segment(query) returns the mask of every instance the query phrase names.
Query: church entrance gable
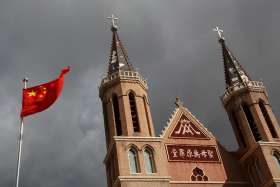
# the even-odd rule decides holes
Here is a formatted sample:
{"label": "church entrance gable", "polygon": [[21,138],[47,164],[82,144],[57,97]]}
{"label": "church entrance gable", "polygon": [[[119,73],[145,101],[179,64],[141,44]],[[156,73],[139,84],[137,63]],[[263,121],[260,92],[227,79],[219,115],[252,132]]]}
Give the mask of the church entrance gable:
{"label": "church entrance gable", "polygon": [[183,184],[189,184],[193,185],[195,181],[202,181],[206,184],[209,181],[226,181],[226,175],[217,142],[215,137],[203,125],[187,108],[181,105],[177,105],[169,120],[165,129],[161,135],[165,149],[165,155],[167,159],[167,166],[168,172],[171,177],[171,181],[179,182]]}
{"label": "church entrance gable", "polygon": [[175,126],[169,137],[172,138],[184,138],[201,139],[209,139],[206,134],[195,125],[194,121],[190,119],[184,114],[182,114],[180,118],[177,122]]}
{"label": "church entrance gable", "polygon": [[161,137],[169,139],[186,139],[203,140],[207,140],[214,139],[213,135],[194,117],[188,109],[182,106],[179,107],[173,112],[168,122],[166,127],[163,131],[161,135]]}

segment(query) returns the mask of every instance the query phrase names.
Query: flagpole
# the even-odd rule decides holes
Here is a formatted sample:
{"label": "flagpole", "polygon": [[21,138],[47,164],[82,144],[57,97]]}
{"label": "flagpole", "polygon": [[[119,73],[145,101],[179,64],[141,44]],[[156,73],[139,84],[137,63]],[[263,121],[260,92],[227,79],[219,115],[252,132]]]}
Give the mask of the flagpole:
{"label": "flagpole", "polygon": [[[16,183],[16,187],[20,186],[19,185],[20,167],[21,165],[21,157],[22,149],[23,133],[24,125],[23,127],[24,120],[23,122],[23,117],[21,117],[21,124],[20,129],[19,142],[18,155],[17,168]],[[28,88],[27,87],[28,78],[25,78],[22,80],[24,84],[24,89]]]}

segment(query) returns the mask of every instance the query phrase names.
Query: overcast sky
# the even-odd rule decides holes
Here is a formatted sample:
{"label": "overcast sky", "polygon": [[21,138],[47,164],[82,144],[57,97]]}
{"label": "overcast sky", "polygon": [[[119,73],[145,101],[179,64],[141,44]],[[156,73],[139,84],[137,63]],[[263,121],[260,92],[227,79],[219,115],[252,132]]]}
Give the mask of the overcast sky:
{"label": "overcast sky", "polygon": [[216,33],[211,29],[218,24],[223,28],[227,44],[251,77],[255,80],[263,80],[267,88],[275,115],[280,117],[280,101],[277,97],[280,93],[279,81],[280,21],[280,2],[275,0],[254,0],[248,1],[238,0],[93,0],[1,0],[0,4],[0,153],[0,187],[13,187],[15,183],[18,131],[20,123],[18,118],[21,106],[22,77],[27,76],[30,80],[29,87],[55,79],[63,66],[72,65],[72,70],[65,78],[65,85],[62,95],[56,103],[46,111],[26,118],[25,123],[20,187],[102,187],[106,185],[105,171],[103,161],[105,155],[104,130],[101,103],[98,97],[98,87],[102,76],[106,71],[111,38],[110,24],[104,24],[104,18],[113,13],[121,19],[118,21],[120,37],[126,47],[132,63],[148,80],[152,114],[157,134],[161,131],[174,108],[175,96],[181,96],[185,105],[220,141],[229,150],[236,150],[236,141],[219,97],[224,91],[225,87],[221,52]]}

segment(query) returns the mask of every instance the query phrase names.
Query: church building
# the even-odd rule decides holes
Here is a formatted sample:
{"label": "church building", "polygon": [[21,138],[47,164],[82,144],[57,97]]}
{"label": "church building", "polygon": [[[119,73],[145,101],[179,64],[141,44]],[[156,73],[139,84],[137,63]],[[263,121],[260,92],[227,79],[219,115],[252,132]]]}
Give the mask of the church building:
{"label": "church building", "polygon": [[135,68],[129,63],[128,55],[118,35],[118,29],[115,23],[116,18],[112,15],[112,40],[107,75],[102,79],[99,89],[99,95],[102,102],[107,151],[104,161],[106,168],[108,187],[280,187],[280,132],[279,125],[271,107],[266,89],[262,82],[252,80],[234,56],[227,46],[221,30],[217,28],[223,59],[226,88],[221,100],[233,128],[239,146],[237,151],[230,152],[225,149],[214,136],[182,103],[178,97],[176,99],[174,110],[170,116],[166,126],[160,135],[155,134],[149,100],[147,82]]}

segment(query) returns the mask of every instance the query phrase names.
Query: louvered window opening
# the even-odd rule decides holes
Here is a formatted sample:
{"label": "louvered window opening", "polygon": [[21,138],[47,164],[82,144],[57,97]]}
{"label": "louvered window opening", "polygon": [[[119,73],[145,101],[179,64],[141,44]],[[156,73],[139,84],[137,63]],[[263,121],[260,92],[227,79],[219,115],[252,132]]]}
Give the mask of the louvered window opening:
{"label": "louvered window opening", "polygon": [[243,135],[242,130],[238,121],[235,113],[232,113],[232,118],[238,134],[241,145],[242,145],[245,149],[246,145],[245,139]]}
{"label": "louvered window opening", "polygon": [[137,111],[135,97],[133,93],[129,93],[129,100],[130,104],[131,114],[132,119],[133,127],[134,132],[140,132],[140,129],[139,124]]}
{"label": "louvered window opening", "polygon": [[264,103],[265,102],[261,101],[259,102],[259,106],[261,110],[263,115],[268,127],[271,134],[273,138],[278,138],[278,137],[272,122],[270,118]]}
{"label": "louvered window opening", "polygon": [[120,116],[119,105],[118,98],[116,94],[114,94],[112,98],[113,102],[114,117],[116,129],[117,136],[121,136],[122,134],[121,120]]}
{"label": "louvered window opening", "polygon": [[249,126],[256,142],[260,141],[261,139],[262,141],[262,138],[255,122],[252,114],[248,105],[246,104],[245,103],[242,107],[244,112],[246,116],[246,118],[249,124]]}

